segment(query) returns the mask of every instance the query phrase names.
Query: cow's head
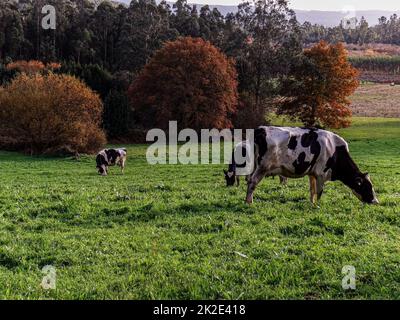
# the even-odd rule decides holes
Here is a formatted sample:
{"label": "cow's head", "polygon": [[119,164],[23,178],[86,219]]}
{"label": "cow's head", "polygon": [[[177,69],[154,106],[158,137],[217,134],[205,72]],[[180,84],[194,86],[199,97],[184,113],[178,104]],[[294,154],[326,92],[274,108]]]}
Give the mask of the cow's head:
{"label": "cow's head", "polygon": [[226,182],[226,184],[229,188],[229,186],[233,186],[235,183],[235,174],[234,172],[230,172],[226,170],[223,170]]}
{"label": "cow's head", "polygon": [[376,196],[370,177],[368,173],[364,173],[366,174],[361,174],[356,176],[352,182],[351,187],[351,188],[353,192],[362,202],[370,204],[379,204],[379,202]]}
{"label": "cow's head", "polygon": [[99,174],[103,176],[107,176],[107,170],[105,165],[102,165],[97,167],[98,171]]}

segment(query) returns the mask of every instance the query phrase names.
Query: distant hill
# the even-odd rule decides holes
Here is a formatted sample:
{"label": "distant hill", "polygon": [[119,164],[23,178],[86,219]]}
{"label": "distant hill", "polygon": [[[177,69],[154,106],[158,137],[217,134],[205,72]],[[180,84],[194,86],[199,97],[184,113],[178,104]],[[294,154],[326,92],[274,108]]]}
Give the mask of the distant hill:
{"label": "distant hill", "polygon": [[[317,11],[295,10],[298,19],[300,23],[305,23],[303,22],[308,21],[313,24],[319,24],[330,27],[339,25],[340,21],[346,15],[339,11]],[[368,10],[366,11],[357,11],[356,15],[359,21],[363,15],[370,25],[375,25],[378,23],[378,19],[383,16],[388,17],[388,18],[395,13],[400,16],[400,11],[395,12],[379,10]],[[212,8],[217,8],[224,16],[228,13],[237,11],[237,6],[212,5],[208,5]],[[129,4],[131,0],[116,0],[122,3]],[[203,5],[199,4],[198,7],[200,7]]]}
{"label": "distant hill", "polygon": [[[314,24],[319,24],[330,27],[339,25],[340,21],[344,18],[345,14],[341,12],[331,11],[314,11],[296,10],[297,19],[302,23],[308,21]],[[372,11],[368,10],[366,11],[356,11],[356,16],[359,21],[363,17],[367,20],[370,25],[377,25],[380,17],[384,16],[388,18],[395,13],[400,16],[400,11],[395,12],[374,10]]]}

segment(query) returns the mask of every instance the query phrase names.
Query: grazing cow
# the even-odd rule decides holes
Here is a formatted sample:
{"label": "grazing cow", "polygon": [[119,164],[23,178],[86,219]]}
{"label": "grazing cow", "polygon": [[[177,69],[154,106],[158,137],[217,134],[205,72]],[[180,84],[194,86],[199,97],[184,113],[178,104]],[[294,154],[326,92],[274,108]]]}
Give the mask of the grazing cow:
{"label": "grazing cow", "polygon": [[124,172],[127,156],[127,151],[124,147],[120,149],[107,149],[101,150],[98,154],[96,158],[96,168],[98,169],[98,173],[103,176],[106,176],[108,173],[108,167],[116,165],[120,166],[122,174]]}
{"label": "grazing cow", "polygon": [[308,175],[310,182],[310,200],[314,204],[321,198],[325,182],[339,180],[351,189],[356,196],[364,203],[373,204],[379,203],[372,185],[369,174],[362,174],[350,155],[348,145],[344,139],[331,132],[319,129],[315,129],[280,127],[260,127],[255,130],[254,138],[256,147],[255,157],[257,167],[249,179],[246,202],[252,204],[254,190],[258,184],[265,176],[280,175],[290,178],[300,178]]}
{"label": "grazing cow", "polygon": [[[238,187],[240,183],[240,176],[245,176],[246,181],[248,181],[250,174],[245,174],[238,172],[238,168],[242,169],[245,168],[249,161],[253,160],[254,162],[254,157],[249,157],[250,149],[249,142],[246,140],[236,145],[232,153],[232,158],[231,162],[228,167],[228,170],[223,170],[226,183],[227,187],[234,186],[235,182]],[[287,181],[287,178],[280,175],[279,177],[281,185],[286,185]],[[242,159],[244,163],[237,163],[235,159]],[[256,164],[253,164],[252,168],[255,168]]]}

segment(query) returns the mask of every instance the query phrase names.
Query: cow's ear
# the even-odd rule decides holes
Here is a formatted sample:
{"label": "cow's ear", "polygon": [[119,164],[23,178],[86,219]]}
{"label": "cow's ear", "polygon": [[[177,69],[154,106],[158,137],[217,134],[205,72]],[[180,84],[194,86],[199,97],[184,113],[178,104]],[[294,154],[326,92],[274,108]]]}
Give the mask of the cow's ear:
{"label": "cow's ear", "polygon": [[227,170],[223,169],[224,174],[227,175],[228,171],[227,173]]}
{"label": "cow's ear", "polygon": [[369,173],[365,173],[364,176],[365,178],[369,178],[370,177]]}

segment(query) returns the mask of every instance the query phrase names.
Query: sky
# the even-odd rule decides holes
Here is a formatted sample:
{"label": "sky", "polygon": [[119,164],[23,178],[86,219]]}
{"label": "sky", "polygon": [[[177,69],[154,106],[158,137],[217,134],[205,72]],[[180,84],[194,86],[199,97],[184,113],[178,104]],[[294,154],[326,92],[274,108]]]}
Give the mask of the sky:
{"label": "sky", "polygon": [[[400,0],[333,0],[328,1],[324,0],[290,0],[291,7],[295,9],[312,10],[335,11],[341,11],[350,6],[355,8],[357,10],[377,10],[400,11]],[[188,2],[203,4],[230,5],[236,5],[243,1],[239,0],[189,0]]]}

